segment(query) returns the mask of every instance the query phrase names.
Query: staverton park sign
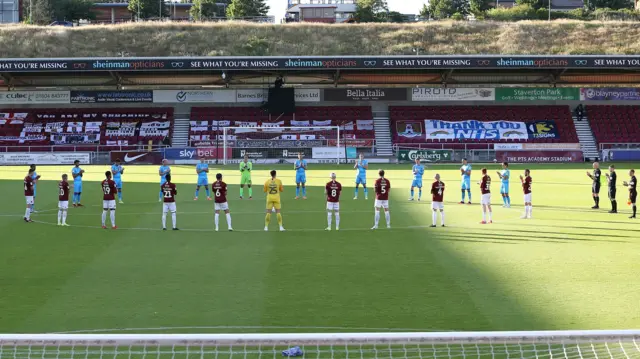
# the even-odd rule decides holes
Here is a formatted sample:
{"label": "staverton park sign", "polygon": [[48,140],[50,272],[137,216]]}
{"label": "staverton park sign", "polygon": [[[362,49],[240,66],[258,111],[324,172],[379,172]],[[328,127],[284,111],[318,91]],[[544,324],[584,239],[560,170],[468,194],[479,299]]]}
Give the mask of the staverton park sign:
{"label": "staverton park sign", "polygon": [[332,70],[429,69],[582,69],[584,68],[640,69],[640,56],[633,55],[625,56],[592,55],[554,56],[543,55],[539,56],[516,55],[512,56],[494,55],[477,55],[473,56],[348,56],[282,57],[169,57],[147,58],[71,58],[49,59],[0,59],[0,71],[9,72],[84,72],[107,71],[177,71],[181,72],[195,70]]}

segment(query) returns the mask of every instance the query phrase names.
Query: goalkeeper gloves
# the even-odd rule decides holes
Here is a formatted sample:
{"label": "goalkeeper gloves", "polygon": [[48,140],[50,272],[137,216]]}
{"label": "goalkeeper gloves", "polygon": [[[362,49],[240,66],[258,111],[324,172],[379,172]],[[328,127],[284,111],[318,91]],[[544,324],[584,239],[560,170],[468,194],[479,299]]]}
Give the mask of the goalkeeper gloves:
{"label": "goalkeeper gloves", "polygon": [[286,357],[292,357],[303,356],[304,353],[303,352],[299,346],[294,346],[296,347],[292,347],[283,351],[282,350],[282,355]]}

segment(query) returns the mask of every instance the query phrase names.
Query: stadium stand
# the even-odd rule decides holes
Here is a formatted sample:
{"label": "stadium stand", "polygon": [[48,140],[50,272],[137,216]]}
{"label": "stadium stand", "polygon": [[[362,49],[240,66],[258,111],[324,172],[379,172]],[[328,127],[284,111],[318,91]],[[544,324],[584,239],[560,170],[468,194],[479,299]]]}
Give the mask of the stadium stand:
{"label": "stadium stand", "polygon": [[126,109],[10,109],[0,110],[0,152],[13,151],[25,151],[27,146],[28,150],[57,151],[66,151],[70,145],[75,146],[76,150],[95,150],[97,146],[119,146],[125,149],[132,149],[141,144],[148,144],[149,140],[154,144],[159,144],[167,136],[171,136],[173,121],[173,108],[128,108]]}
{"label": "stadium stand", "polygon": [[486,148],[486,144],[497,142],[492,140],[457,139],[453,140],[427,140],[424,136],[408,137],[399,136],[395,123],[399,121],[423,121],[427,119],[452,121],[476,120],[485,122],[492,121],[533,121],[550,120],[555,121],[560,138],[552,139],[547,138],[541,139],[517,140],[502,140],[498,142],[549,142],[578,143],[578,139],[572,119],[572,115],[569,106],[421,106],[419,107],[390,107],[390,117],[394,144],[400,145],[404,147],[417,147],[428,148],[430,143],[440,148],[445,143],[448,148],[465,147],[469,149],[478,148]]}
{"label": "stadium stand", "polygon": [[615,147],[614,143],[640,143],[640,106],[608,105],[591,105],[586,106],[588,119],[593,133],[598,143],[605,148]]}
{"label": "stadium stand", "polygon": [[[215,139],[216,135],[221,136],[223,132],[223,127],[236,126],[252,127],[259,126],[267,127],[290,126],[302,127],[319,126],[340,126],[343,131],[340,137],[355,139],[375,139],[371,107],[360,106],[362,107],[298,107],[295,114],[279,116],[271,116],[260,108],[254,107],[199,107],[192,108],[190,126],[190,142],[207,141]],[[256,134],[248,132],[236,135],[246,138]],[[313,131],[306,135],[323,136],[323,132]],[[281,139],[298,139],[296,138],[284,137]]]}

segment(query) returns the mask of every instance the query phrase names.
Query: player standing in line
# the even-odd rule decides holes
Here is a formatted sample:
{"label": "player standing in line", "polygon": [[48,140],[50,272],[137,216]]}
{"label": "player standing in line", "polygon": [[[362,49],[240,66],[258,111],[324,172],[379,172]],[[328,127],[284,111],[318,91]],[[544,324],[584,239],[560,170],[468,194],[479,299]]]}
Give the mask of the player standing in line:
{"label": "player standing in line", "polygon": [[378,227],[380,216],[380,209],[384,207],[384,210],[387,227],[389,229],[391,228],[390,221],[390,217],[388,199],[389,194],[391,186],[389,180],[384,177],[386,171],[382,170],[379,170],[379,174],[380,178],[376,180],[374,187],[376,198],[374,205],[375,209],[374,226],[373,225],[372,230],[378,229]]}
{"label": "player standing in line", "polygon": [[80,202],[82,191],[82,179],[84,171],[80,167],[80,163],[79,159],[74,161],[74,166],[71,171],[74,183],[74,192],[73,199],[72,204],[73,202],[73,207],[81,207],[83,206]]}
{"label": "player standing in line", "polygon": [[522,184],[524,196],[524,200],[525,212],[521,217],[521,219],[532,219],[532,179],[530,176],[530,170],[525,168],[524,174],[524,178],[521,174],[520,179]]}
{"label": "player standing in line", "polygon": [[298,156],[298,160],[296,160],[294,164],[294,168],[296,171],[296,195],[295,199],[299,199],[300,193],[301,192],[300,187],[302,187],[302,195],[303,199],[307,199],[306,194],[306,177],[307,161],[303,159],[303,154],[299,152]]}
{"label": "player standing in line", "polygon": [[336,181],[336,174],[331,172],[330,176],[331,180],[325,186],[325,193],[327,196],[327,216],[328,226],[325,231],[330,231],[332,226],[332,213],[335,213],[336,221],[336,231],[340,230],[339,229],[340,223],[339,204],[339,200],[342,188],[341,184]]}
{"label": "player standing in line", "polygon": [[471,193],[470,191],[471,187],[471,183],[470,179],[472,168],[471,164],[469,164],[466,158],[462,158],[462,165],[460,169],[461,173],[461,189],[462,195],[460,204],[464,204],[465,198],[465,190],[468,195],[468,204],[471,204]]}
{"label": "player standing in line", "polygon": [[59,194],[59,204],[58,219],[57,226],[69,226],[66,222],[67,214],[69,206],[69,197],[70,187],[68,181],[67,183],[68,178],[67,174],[62,174],[62,181],[58,184]]}
{"label": "player standing in line", "polygon": [[615,171],[615,167],[613,164],[609,166],[609,173],[605,174],[607,180],[608,186],[608,196],[610,200],[611,204],[611,209],[608,213],[617,213],[617,206],[616,195],[617,189],[616,187],[617,175]]}
{"label": "player standing in line", "polygon": [[123,174],[124,170],[124,169],[121,164],[121,159],[117,158],[111,169],[113,175],[113,179],[115,183],[118,190],[118,196],[119,202],[120,204],[124,204],[123,200],[122,199],[122,180],[121,175]]}
{"label": "player standing in line", "polygon": [[501,180],[501,187],[500,191],[502,196],[503,202],[503,208],[510,208],[509,184],[510,175],[510,171],[508,168],[508,163],[503,161],[502,166],[503,170],[496,173]]}
{"label": "player standing in line", "polygon": [[215,206],[215,231],[219,231],[219,217],[220,211],[224,211],[226,215],[226,219],[229,231],[233,231],[228,203],[226,198],[227,192],[227,184],[222,181],[222,174],[218,173],[216,176],[216,182],[212,185],[212,189],[214,193],[215,201],[214,208]]}
{"label": "player standing in line", "polygon": [[165,182],[161,186],[161,191],[163,194],[163,209],[162,222],[163,230],[166,230],[166,221],[167,213],[171,212],[173,230],[178,230],[177,225],[177,218],[175,198],[177,194],[177,190],[175,184],[171,183],[171,176],[169,173],[165,175]]}
{"label": "player standing in line", "polygon": [[41,176],[36,173],[36,166],[37,165],[33,164],[29,167],[34,170],[33,171],[32,180],[33,178],[33,193],[34,203],[32,204],[31,211],[35,213],[37,213],[37,211],[35,211],[35,202],[37,190],[37,183]]}
{"label": "player standing in line", "polygon": [[587,170],[587,176],[592,179],[593,183],[592,184],[592,196],[595,204],[591,209],[599,209],[599,196],[600,188],[601,182],[600,184],[601,171],[599,168],[599,163],[594,161],[593,166],[593,173],[589,173]]}
{"label": "player standing in line", "polygon": [[636,208],[637,192],[637,180],[635,176],[635,170],[631,169],[629,172],[630,180],[627,184],[626,180],[624,183],[623,182],[624,186],[629,187],[629,204],[632,205],[632,214],[633,215],[628,218],[632,219],[636,218],[636,214],[637,206]]}
{"label": "player standing in line", "polygon": [[[162,164],[159,169],[160,182],[160,186],[164,185],[166,182],[166,175],[170,174],[171,170],[167,160],[163,158],[162,163]],[[163,198],[164,194],[162,190],[160,190],[159,195],[159,202],[163,202]]]}
{"label": "player standing in line", "polygon": [[29,168],[28,174],[24,179],[24,193],[26,201],[26,210],[24,219],[26,223],[33,222],[30,218],[32,211],[32,207],[34,203],[33,194],[34,196],[34,183],[33,176],[34,172],[33,168]]}
{"label": "player standing in line", "polygon": [[[482,180],[480,183],[480,187],[482,196],[481,199],[481,203],[483,214],[483,219],[481,223],[482,224],[492,223],[491,193],[490,189],[491,185],[491,177],[487,174],[487,170],[488,169],[484,168],[481,170],[482,174]],[[487,223],[487,212],[489,221]]]}
{"label": "player standing in line", "polygon": [[201,163],[197,164],[196,168],[196,172],[198,176],[197,183],[194,200],[198,200],[199,192],[201,186],[204,186],[207,196],[207,200],[211,201],[211,199],[208,181],[208,176],[209,168],[207,163],[205,163],[205,159],[201,159]]}
{"label": "player standing in line", "polygon": [[278,223],[281,231],[285,231],[283,225],[283,221],[282,216],[280,211],[281,209],[280,193],[283,192],[282,182],[276,178],[276,173],[275,169],[270,171],[271,178],[265,182],[263,190],[267,195],[266,202],[266,208],[265,225],[264,230],[268,232],[268,227],[270,222],[272,209],[275,209],[277,216]]}
{"label": "player standing in line", "polygon": [[409,202],[414,200],[414,188],[417,187],[418,189],[418,201],[422,200],[421,199],[422,191],[422,178],[424,174],[424,167],[420,163],[420,159],[416,157],[415,162],[412,168],[413,177],[413,181],[411,185]]}
{"label": "player standing in line", "polygon": [[117,229],[115,218],[116,204],[115,197],[117,193],[116,183],[112,179],[112,175],[110,171],[106,171],[105,174],[106,179],[102,181],[101,185],[103,194],[103,202],[102,225],[102,229],[107,229],[106,224],[107,212],[109,212],[112,229]]}
{"label": "player standing in line", "polygon": [[239,168],[241,173],[240,188],[240,199],[243,199],[244,195],[244,186],[247,185],[249,194],[249,199],[252,199],[252,181],[251,176],[252,166],[252,162],[250,162],[247,154],[245,153],[243,161],[240,162]]}
{"label": "player standing in line", "polygon": [[436,174],[434,178],[435,180],[432,185],[431,189],[432,199],[432,223],[431,227],[436,227],[437,221],[437,211],[440,210],[441,223],[442,227],[445,227],[445,216],[444,211],[443,196],[445,188],[445,184],[440,180],[440,175]]}
{"label": "player standing in line", "polygon": [[366,186],[366,172],[368,168],[368,161],[364,159],[364,155],[361,153],[359,156],[359,160],[356,160],[354,167],[357,171],[355,183],[356,184],[354,200],[358,200],[358,188],[360,184],[362,184],[366,201],[368,198],[368,190]]}

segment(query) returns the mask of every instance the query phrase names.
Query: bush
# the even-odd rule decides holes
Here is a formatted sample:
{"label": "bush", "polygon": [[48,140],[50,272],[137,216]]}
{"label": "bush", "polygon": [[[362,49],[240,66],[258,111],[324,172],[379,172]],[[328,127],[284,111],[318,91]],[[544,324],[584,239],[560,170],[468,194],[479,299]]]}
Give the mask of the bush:
{"label": "bush", "polygon": [[451,17],[451,19],[457,21],[461,21],[465,19],[463,15],[458,12],[455,12]]}
{"label": "bush", "polygon": [[530,5],[526,4],[524,5],[517,5],[511,8],[504,8],[500,7],[489,10],[486,14],[486,19],[498,21],[510,21],[529,20],[533,20],[538,18],[537,11]]}
{"label": "bush", "polygon": [[593,17],[595,20],[606,21],[636,21],[640,20],[640,14],[636,11],[629,9],[613,10],[609,8],[597,8],[593,13]]}

